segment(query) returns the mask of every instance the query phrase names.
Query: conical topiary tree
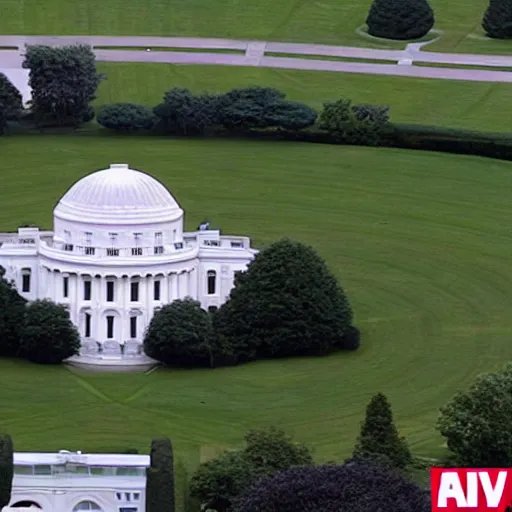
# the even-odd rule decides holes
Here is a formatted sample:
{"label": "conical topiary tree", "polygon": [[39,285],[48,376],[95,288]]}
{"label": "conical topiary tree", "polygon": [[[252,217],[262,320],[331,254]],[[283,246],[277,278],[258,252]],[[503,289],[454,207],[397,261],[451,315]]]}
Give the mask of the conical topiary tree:
{"label": "conical topiary tree", "polygon": [[284,239],[273,244],[259,253],[244,272],[237,277],[229,299],[218,311],[213,320],[216,333],[221,341],[232,344],[237,353],[250,356],[281,357],[303,354],[325,353],[334,348],[344,348],[345,341],[344,337],[352,323],[352,313],[349,302],[344,292],[322,258],[312,248],[300,243]]}
{"label": "conical topiary tree", "polygon": [[427,0],[373,0],[366,22],[369,34],[376,37],[398,40],[405,40],[421,38],[427,34],[432,28],[434,24],[434,13]]}
{"label": "conical topiary tree", "polygon": [[492,38],[501,39],[512,38],[512,0],[490,0],[488,7],[484,15],[482,25],[487,35]]}
{"label": "conical topiary tree", "polygon": [[366,415],[353,454],[353,458],[373,458],[377,461],[381,462],[385,459],[389,460],[391,465],[398,468],[403,468],[412,462],[412,458],[406,442],[404,438],[400,438],[396,427],[393,420],[391,406],[384,394],[380,393],[373,396],[366,410]]}

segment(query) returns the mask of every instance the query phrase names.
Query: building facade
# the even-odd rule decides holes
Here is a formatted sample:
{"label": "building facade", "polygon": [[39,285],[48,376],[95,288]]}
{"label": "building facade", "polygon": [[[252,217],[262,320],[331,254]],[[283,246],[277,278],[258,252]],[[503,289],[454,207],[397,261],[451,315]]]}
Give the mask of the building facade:
{"label": "building facade", "polygon": [[146,469],[150,463],[150,457],[145,455],[90,454],[74,453],[63,450],[56,454],[48,453],[14,453],[14,468],[13,489],[10,503],[6,510],[16,510],[29,508],[34,512],[41,510],[45,512],[80,512],[84,511],[107,512],[145,512],[145,495]]}
{"label": "building facade", "polygon": [[199,301],[204,309],[216,308],[226,301],[233,286],[235,273],[245,270],[257,251],[251,248],[250,238],[242,236],[226,236],[204,224],[195,232],[184,232],[184,212],[165,186],[145,173],[131,169],[125,164],[112,164],[110,168],[92,173],[75,183],[60,200],[53,212],[54,223],[52,232],[29,227],[19,228],[17,233],[0,234],[0,264],[6,271],[5,277],[15,283],[20,294],[28,300],[47,298],[66,307],[81,336],[82,346],[80,356],[71,359],[88,364],[141,364],[146,360],[141,348],[144,333],[155,311],[174,300],[189,297]]}

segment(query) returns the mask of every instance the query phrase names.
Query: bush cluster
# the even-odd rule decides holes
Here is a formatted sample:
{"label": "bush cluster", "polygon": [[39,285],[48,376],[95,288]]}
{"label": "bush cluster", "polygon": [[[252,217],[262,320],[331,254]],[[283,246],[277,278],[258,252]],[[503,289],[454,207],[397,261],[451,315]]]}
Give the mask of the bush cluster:
{"label": "bush cluster", "polygon": [[5,270],[0,266],[0,355],[10,357],[20,356],[30,361],[43,364],[56,364],[78,353],[80,345],[79,334],[70,319],[69,314],[66,309],[48,300],[38,300],[27,304],[26,300],[19,295],[13,284],[4,278]]}
{"label": "bush cluster", "polygon": [[313,354],[325,354],[338,349],[354,350],[359,347],[360,337],[359,331],[352,324],[352,311],[345,293],[320,256],[310,247],[286,239],[277,242],[261,251],[249,265],[246,271],[236,276],[235,285],[227,301],[212,316],[202,310],[200,303],[189,299],[174,301],[155,314],[148,327],[144,342],[144,348],[147,355],[167,364],[180,365],[203,365],[213,367],[227,363],[234,364],[257,358],[271,358]]}

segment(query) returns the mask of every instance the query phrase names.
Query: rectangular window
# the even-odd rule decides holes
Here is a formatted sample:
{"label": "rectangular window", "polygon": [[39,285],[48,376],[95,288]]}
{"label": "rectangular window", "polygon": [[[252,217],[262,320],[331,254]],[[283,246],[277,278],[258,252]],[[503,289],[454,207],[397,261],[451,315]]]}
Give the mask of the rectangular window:
{"label": "rectangular window", "polygon": [[127,501],[131,501],[131,497],[130,493],[125,493],[125,500]]}
{"label": "rectangular window", "polygon": [[131,285],[131,299],[130,297],[131,302],[138,302],[139,300],[139,283],[137,282],[132,282]]}
{"label": "rectangular window", "polygon": [[26,293],[30,292],[30,281],[31,273],[30,269],[25,269],[23,270],[22,279],[22,292]]}
{"label": "rectangular window", "polygon": [[85,247],[85,255],[94,255],[95,253],[95,248],[91,247]]}
{"label": "rectangular window", "polygon": [[207,292],[210,296],[216,293],[216,271],[212,270],[211,270],[207,272]]}
{"label": "rectangular window", "polygon": [[90,301],[91,299],[92,283],[90,280],[86,280],[85,282],[84,280],[84,301]]}
{"label": "rectangular window", "polygon": [[162,232],[158,232],[156,233],[155,234],[155,245],[162,245],[163,241],[163,234]]}
{"label": "rectangular window", "polygon": [[138,508],[136,507],[120,507],[119,510],[119,512],[138,512]]}
{"label": "rectangular window", "polygon": [[35,465],[34,468],[34,474],[37,475],[51,475],[51,465]]}
{"label": "rectangular window", "polygon": [[107,323],[107,339],[112,339],[114,336],[114,316],[108,316],[106,317]]}
{"label": "rectangular window", "polygon": [[109,248],[107,248],[107,256],[119,256],[119,249]]}
{"label": "rectangular window", "polygon": [[69,293],[69,277],[65,276],[64,278],[63,276],[63,297],[66,298],[68,297]]}
{"label": "rectangular window", "polygon": [[161,292],[161,281],[157,280],[158,281],[154,281],[154,299],[155,301],[159,301],[160,300]]}
{"label": "rectangular window", "polygon": [[112,281],[107,281],[106,286],[107,284],[106,295],[106,301],[109,302],[113,302],[114,300],[114,282]]}
{"label": "rectangular window", "polygon": [[91,245],[92,243],[92,232],[85,232],[85,241],[86,245]]}
{"label": "rectangular window", "polygon": [[140,499],[140,494],[138,493],[134,493],[133,496],[133,500],[135,501],[139,501]]}
{"label": "rectangular window", "polygon": [[234,248],[243,248],[243,244],[244,243],[240,242],[231,241],[231,247]]}
{"label": "rectangular window", "polygon": [[140,247],[135,247],[137,248],[132,248],[131,251],[132,256],[142,256],[143,252],[142,248]]}
{"label": "rectangular window", "polygon": [[86,313],[85,316],[85,338],[90,338],[91,336],[91,315],[88,313]]}
{"label": "rectangular window", "polygon": [[137,337],[137,317],[135,316],[130,318],[130,337],[133,339]]}
{"label": "rectangular window", "polygon": [[64,251],[71,252],[72,252],[74,248],[73,244],[66,243],[65,245],[64,243]]}
{"label": "rectangular window", "polygon": [[163,254],[164,252],[164,247],[162,246],[155,246],[154,249],[154,254],[156,255]]}

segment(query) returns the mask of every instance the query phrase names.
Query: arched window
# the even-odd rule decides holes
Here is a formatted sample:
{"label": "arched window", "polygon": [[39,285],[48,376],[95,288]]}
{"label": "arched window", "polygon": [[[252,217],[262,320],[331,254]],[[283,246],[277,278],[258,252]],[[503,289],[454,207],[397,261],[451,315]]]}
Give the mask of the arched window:
{"label": "arched window", "polygon": [[210,269],[207,273],[207,294],[212,295],[216,293],[216,271]]}
{"label": "arched window", "polygon": [[20,501],[10,506],[10,508],[33,508],[42,509],[42,507],[37,503],[33,501],[27,501]]}
{"label": "arched window", "polygon": [[90,511],[102,511],[101,507],[97,504],[95,502],[89,501],[83,501],[79,503],[73,508],[73,512]]}

